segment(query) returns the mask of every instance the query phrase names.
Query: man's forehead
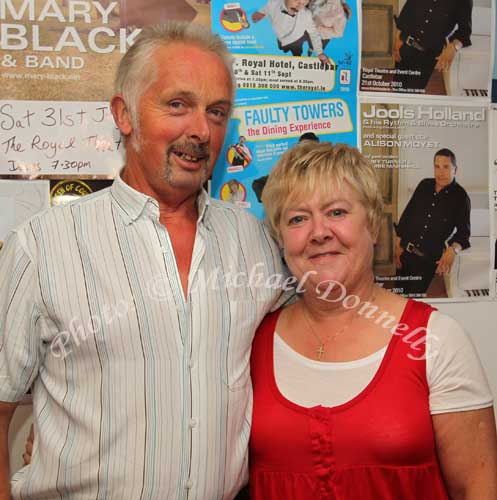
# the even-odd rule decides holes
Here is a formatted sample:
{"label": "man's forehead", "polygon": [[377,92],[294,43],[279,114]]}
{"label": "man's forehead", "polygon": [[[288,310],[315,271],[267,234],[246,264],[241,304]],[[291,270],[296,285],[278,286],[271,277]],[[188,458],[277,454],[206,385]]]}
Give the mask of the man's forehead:
{"label": "man's forehead", "polygon": [[453,165],[452,160],[449,156],[441,155],[436,155],[434,159],[434,163],[445,164],[449,163]]}

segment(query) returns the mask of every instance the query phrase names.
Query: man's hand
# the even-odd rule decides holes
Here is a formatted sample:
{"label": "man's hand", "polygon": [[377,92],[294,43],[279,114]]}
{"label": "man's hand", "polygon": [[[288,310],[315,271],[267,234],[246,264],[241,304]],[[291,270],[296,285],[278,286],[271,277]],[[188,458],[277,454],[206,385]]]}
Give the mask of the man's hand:
{"label": "man's hand", "polygon": [[352,12],[350,7],[347,3],[343,2],[342,1],[342,6],[347,20],[350,20]]}
{"label": "man's hand", "polygon": [[251,18],[254,23],[256,23],[266,17],[265,14],[264,14],[260,12],[256,12],[252,14]]}
{"label": "man's hand", "polygon": [[441,257],[437,262],[438,265],[436,269],[436,274],[441,275],[449,273],[453,264],[456,254],[452,246],[448,246],[450,247],[446,248]]}
{"label": "man's hand", "polygon": [[34,429],[33,425],[31,425],[29,434],[27,440],[25,444],[25,451],[22,457],[24,462],[24,465],[29,465],[31,462],[33,449],[34,439]]}
{"label": "man's hand", "polygon": [[395,241],[394,256],[396,269],[400,269],[402,268],[402,264],[400,258],[404,251],[400,244],[401,240],[400,238],[396,237]]}
{"label": "man's hand", "polygon": [[12,403],[0,402],[0,500],[11,500],[10,479],[9,455],[8,446],[8,432],[10,423],[15,410],[17,406],[17,403]]}
{"label": "man's hand", "polygon": [[401,61],[400,50],[404,43],[401,39],[400,37],[401,33],[399,30],[396,30],[395,37],[394,36],[393,55],[394,59],[397,63]]}
{"label": "man's hand", "polygon": [[317,56],[319,60],[320,60],[322,64],[331,64],[331,62],[327,55],[323,53],[322,53]]}
{"label": "man's hand", "polygon": [[448,71],[454,59],[457,52],[456,45],[455,47],[455,42],[451,42],[446,44],[440,55],[436,58],[437,62],[435,69],[442,72],[444,71]]}

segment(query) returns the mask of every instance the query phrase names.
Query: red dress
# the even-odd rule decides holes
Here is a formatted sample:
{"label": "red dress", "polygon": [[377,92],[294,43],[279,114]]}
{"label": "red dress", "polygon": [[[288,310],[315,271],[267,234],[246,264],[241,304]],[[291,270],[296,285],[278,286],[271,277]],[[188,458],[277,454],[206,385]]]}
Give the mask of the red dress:
{"label": "red dress", "polygon": [[254,393],[254,404],[250,448],[250,487],[252,500],[433,500],[448,499],[437,458],[429,406],[423,342],[414,342],[423,338],[427,321],[433,309],[425,304],[409,300],[400,323],[409,324],[409,330],[393,335],[377,373],[367,387],[349,402],[330,408],[322,407],[304,408],[286,399],[278,390],[274,376],[273,351],[275,325],[280,311],[268,315],[259,328],[252,349],[251,367]]}

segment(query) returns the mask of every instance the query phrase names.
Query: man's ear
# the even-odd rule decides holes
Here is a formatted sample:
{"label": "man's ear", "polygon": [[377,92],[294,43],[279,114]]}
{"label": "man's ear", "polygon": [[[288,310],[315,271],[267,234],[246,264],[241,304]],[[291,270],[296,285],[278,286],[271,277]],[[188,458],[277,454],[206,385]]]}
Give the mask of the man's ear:
{"label": "man's ear", "polygon": [[117,95],[112,98],[110,103],[110,107],[116,124],[120,130],[122,135],[126,137],[130,135],[133,131],[133,127],[131,118],[130,113],[126,104],[122,96],[121,95]]}

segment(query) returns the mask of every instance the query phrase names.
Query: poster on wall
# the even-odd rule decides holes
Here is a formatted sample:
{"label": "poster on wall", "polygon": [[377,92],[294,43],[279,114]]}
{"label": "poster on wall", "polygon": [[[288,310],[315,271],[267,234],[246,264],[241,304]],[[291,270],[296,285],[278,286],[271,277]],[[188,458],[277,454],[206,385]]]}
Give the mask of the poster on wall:
{"label": "poster on wall", "polygon": [[375,254],[375,271],[377,283],[407,297],[451,300],[455,301],[487,300],[494,296],[494,287],[490,285],[492,231],[490,222],[488,150],[488,108],[480,106],[464,106],[459,103],[445,104],[415,100],[401,102],[365,99],[360,106],[362,151],[377,169],[385,207],[379,238]]}
{"label": "poster on wall", "polygon": [[1,209],[0,224],[0,250],[3,245],[8,233],[34,215],[50,206],[49,197],[49,182],[44,180],[0,180],[0,205]]}
{"label": "poster on wall", "polygon": [[[494,42],[493,49],[494,47],[493,56],[494,54],[493,61],[492,81],[491,90],[491,99],[492,103],[497,103],[497,57],[496,42],[497,38],[494,32],[494,36],[493,40]],[[495,30],[497,26],[497,8],[494,7],[494,12],[493,25]]]}
{"label": "poster on wall", "polygon": [[115,72],[119,61],[144,26],[174,19],[210,26],[210,4],[194,0],[129,0],[113,1],[1,0],[0,8],[0,176],[75,176],[113,178],[122,164],[122,143],[109,111],[108,101],[112,95]]}
{"label": "poster on wall", "polygon": [[240,205],[262,219],[264,212],[260,199],[267,175],[281,154],[301,140],[344,142],[355,146],[357,142],[356,123],[356,104],[358,61],[358,12],[356,3],[337,0],[312,0],[308,2],[285,0],[226,2],[215,0],[212,4],[212,27],[227,44],[234,57],[234,73],[237,84],[236,106],[229,127],[224,149],[215,168],[211,186],[212,196]]}
{"label": "poster on wall", "polygon": [[310,0],[306,3],[299,0],[262,0],[231,3],[218,0],[212,2],[212,21],[213,31],[219,34],[234,55],[234,70],[239,91],[237,96],[239,100],[257,98],[271,102],[298,99],[310,92],[321,98],[327,95],[355,95],[357,86],[358,50],[358,15],[355,2],[343,3],[339,0]]}
{"label": "poster on wall", "polygon": [[224,148],[214,171],[211,187],[211,192],[214,197],[237,204],[249,210],[257,217],[263,218],[264,210],[261,201],[261,195],[268,174],[275,163],[282,154],[296,143],[303,140],[342,142],[354,145],[356,140],[355,123],[356,109],[340,98],[298,101],[259,105],[241,106],[236,107],[232,116]]}
{"label": "poster on wall", "polygon": [[490,206],[491,212],[491,226],[493,229],[491,248],[493,252],[492,257],[493,270],[492,283],[496,290],[495,292],[497,297],[497,108],[494,104],[490,112],[490,132],[489,136],[490,148],[490,157],[489,161],[490,171],[490,186],[491,202]]}
{"label": "poster on wall", "polygon": [[474,1],[462,0],[455,2],[424,2],[420,4],[417,0],[382,0],[375,2],[363,1],[361,72],[360,91],[448,96],[461,99],[487,98],[489,94],[493,32],[493,13],[491,0]]}

